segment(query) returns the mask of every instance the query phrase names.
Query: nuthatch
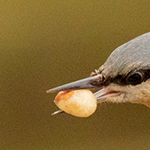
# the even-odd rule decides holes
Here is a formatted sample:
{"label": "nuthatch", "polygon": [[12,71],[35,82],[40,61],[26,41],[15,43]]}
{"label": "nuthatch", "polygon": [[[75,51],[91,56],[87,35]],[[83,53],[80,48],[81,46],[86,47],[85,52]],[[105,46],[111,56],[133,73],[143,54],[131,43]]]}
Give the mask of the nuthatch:
{"label": "nuthatch", "polygon": [[96,71],[91,73],[91,77],[90,77],[83,79],[77,81],[53,88],[47,91],[48,92],[71,90],[80,89],[95,88],[99,88],[100,90],[95,93],[94,94],[99,103],[108,101],[110,102],[114,102],[119,103],[123,102],[140,103],[150,107],[150,32],[133,39],[130,41],[120,46],[114,50],[103,65],[97,70]]}

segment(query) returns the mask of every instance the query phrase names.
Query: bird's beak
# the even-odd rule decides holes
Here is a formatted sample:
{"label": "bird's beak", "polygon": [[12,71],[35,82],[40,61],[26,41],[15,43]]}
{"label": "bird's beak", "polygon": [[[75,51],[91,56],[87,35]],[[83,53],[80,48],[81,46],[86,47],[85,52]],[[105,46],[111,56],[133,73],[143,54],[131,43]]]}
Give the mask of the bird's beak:
{"label": "bird's beak", "polygon": [[83,89],[96,88],[100,88],[102,84],[103,80],[102,82],[102,75],[100,74],[86,78],[76,81],[63,85],[50,89],[46,91],[48,93],[60,91],[66,91],[70,90]]}

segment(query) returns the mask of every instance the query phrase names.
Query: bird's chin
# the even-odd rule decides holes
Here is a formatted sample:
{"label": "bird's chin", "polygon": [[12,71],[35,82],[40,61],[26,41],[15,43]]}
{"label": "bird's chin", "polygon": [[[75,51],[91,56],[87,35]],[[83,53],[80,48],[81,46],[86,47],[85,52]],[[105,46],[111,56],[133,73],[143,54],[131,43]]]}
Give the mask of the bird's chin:
{"label": "bird's chin", "polygon": [[114,102],[114,99],[118,99],[116,98],[123,92],[112,90],[106,87],[107,88],[104,88],[100,90],[95,93],[94,94],[98,102],[98,103],[107,102],[105,101],[110,101]]}

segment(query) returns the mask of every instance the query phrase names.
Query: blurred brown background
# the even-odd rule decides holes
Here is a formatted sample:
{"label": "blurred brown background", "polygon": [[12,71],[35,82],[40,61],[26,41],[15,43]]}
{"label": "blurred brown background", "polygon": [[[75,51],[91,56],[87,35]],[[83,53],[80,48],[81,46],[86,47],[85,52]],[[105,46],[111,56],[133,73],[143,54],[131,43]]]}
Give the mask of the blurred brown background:
{"label": "blurred brown background", "polygon": [[81,1],[75,0],[44,0],[42,1],[38,0],[34,1],[30,0],[0,0],[0,150],[94,150],[150,150],[150,109],[142,105],[132,104],[128,103],[124,104],[105,104],[99,105],[97,110],[93,115],[88,118],[77,118],[66,114],[62,114],[54,116],[50,114],[58,109],[52,101],[57,93],[51,94],[46,94],[46,90],[53,87],[89,76],[90,72],[102,65],[111,52],[118,46],[137,36],[146,32],[150,31],[150,1],[146,0],[140,1],[136,0],[116,1],[104,0]]}

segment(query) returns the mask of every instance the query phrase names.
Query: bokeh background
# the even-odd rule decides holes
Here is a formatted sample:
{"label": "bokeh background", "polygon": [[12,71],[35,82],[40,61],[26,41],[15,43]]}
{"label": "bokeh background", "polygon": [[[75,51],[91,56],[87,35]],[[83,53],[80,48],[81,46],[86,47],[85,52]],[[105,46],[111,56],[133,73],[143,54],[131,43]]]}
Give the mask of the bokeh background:
{"label": "bokeh background", "polygon": [[53,87],[89,76],[90,72],[102,65],[113,50],[120,45],[139,35],[150,31],[150,0],[145,0],[141,1],[135,0],[128,0],[124,1],[118,0],[86,0],[42,0],[44,1],[36,0],[0,0],[0,150],[94,150],[142,150],[150,150],[150,109],[142,105],[126,103],[127,104],[112,104],[106,103],[99,105],[97,110],[93,115],[88,118],[78,118],[70,115],[64,114],[53,116],[50,114],[58,109],[52,101],[57,93],[51,94],[46,94],[46,90]]}

